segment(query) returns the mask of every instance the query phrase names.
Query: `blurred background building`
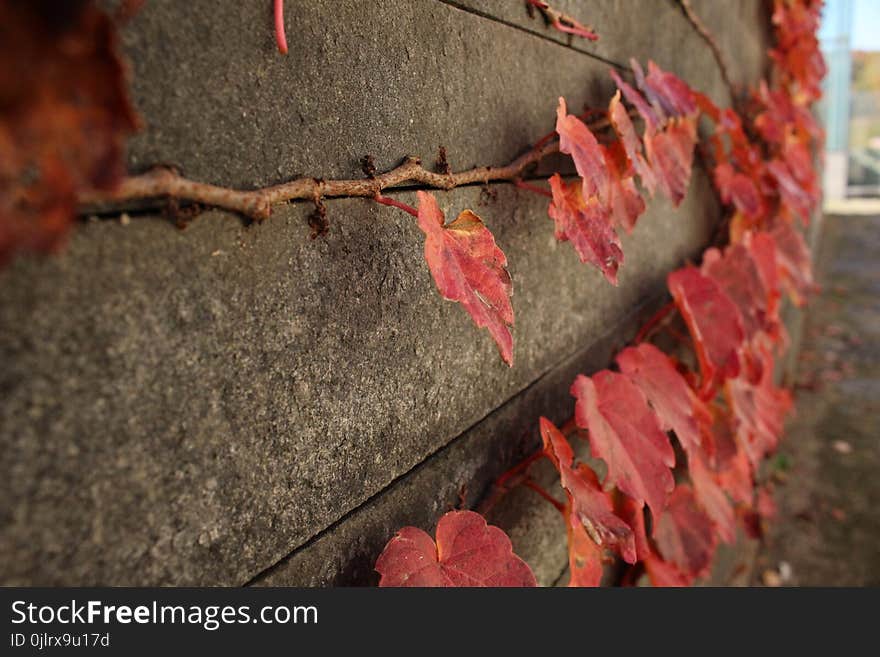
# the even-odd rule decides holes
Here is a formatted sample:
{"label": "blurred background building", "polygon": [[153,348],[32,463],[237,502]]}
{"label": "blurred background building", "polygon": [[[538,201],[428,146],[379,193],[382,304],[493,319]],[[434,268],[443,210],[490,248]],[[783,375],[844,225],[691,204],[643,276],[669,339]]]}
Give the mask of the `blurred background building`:
{"label": "blurred background building", "polygon": [[820,39],[828,67],[824,100],[820,108],[826,131],[826,153],[824,187],[826,204],[833,204],[850,198],[880,197],[880,0],[827,0],[823,15]]}

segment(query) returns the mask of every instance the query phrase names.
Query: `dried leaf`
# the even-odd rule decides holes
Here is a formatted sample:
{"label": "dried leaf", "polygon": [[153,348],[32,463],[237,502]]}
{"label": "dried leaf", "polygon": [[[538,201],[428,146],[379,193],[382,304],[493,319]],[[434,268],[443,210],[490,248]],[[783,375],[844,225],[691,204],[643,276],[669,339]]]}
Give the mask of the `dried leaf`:
{"label": "dried leaf", "polygon": [[119,58],[116,28],[109,17],[87,0],[60,3],[47,0],[0,3],[0,266],[17,251],[51,251],[61,245],[75,216],[77,193],[93,189],[111,190],[125,175],[124,140],[140,123],[128,97],[125,68]]}

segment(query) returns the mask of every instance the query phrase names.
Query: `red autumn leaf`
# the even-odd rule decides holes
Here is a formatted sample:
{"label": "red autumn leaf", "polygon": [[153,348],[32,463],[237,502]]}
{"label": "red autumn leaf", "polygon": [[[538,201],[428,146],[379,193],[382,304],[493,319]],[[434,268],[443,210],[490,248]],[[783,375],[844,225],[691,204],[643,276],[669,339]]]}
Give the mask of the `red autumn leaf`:
{"label": "red autumn leaf", "polygon": [[678,484],[670,497],[668,508],[656,518],[653,534],[660,554],[664,560],[673,564],[685,574],[695,577],[700,577],[708,573],[717,545],[717,540],[708,516],[699,508],[691,488],[686,484]]}
{"label": "red autumn leaf", "polygon": [[775,242],[772,236],[763,230],[758,232],[748,232],[743,235],[742,241],[757,269],[767,296],[763,303],[766,310],[766,315],[770,325],[771,337],[778,339],[772,331],[781,332],[782,328],[778,315],[778,308],[780,295]]}
{"label": "red autumn leaf", "polygon": [[817,289],[813,280],[811,258],[809,249],[800,232],[794,228],[790,222],[780,218],[775,218],[768,233],[774,242],[777,265],[777,270],[782,283],[788,291],[793,302],[799,306],[803,306],[806,302],[807,297]]}
{"label": "red autumn leaf", "polygon": [[746,338],[751,340],[763,333],[769,336],[777,336],[779,332],[776,326],[778,320],[774,312],[775,308],[769,307],[772,297],[772,291],[765,289],[764,279],[751,252],[744,243],[730,245],[722,252],[716,248],[707,249],[704,253],[701,271],[716,282],[739,310]]}
{"label": "red autumn leaf", "polygon": [[640,215],[644,212],[645,204],[635,187],[629,160],[622,149],[615,147],[608,148],[600,144],[586,125],[576,116],[568,115],[564,98],[559,98],[556,129],[560,139],[560,151],[571,155],[577,170],[583,181],[583,196],[587,204],[592,206],[595,212],[605,214],[610,224],[618,224],[631,231]]}
{"label": "red autumn leaf", "polygon": [[754,483],[750,461],[741,445],[737,442],[734,432],[734,421],[728,410],[723,409],[716,405],[712,407],[714,419],[712,429],[712,434],[715,450],[712,469],[721,488],[729,494],[733,501],[740,504],[751,505],[754,494]]}
{"label": "red autumn leaf", "polygon": [[602,550],[589,536],[583,524],[572,519],[573,513],[569,503],[565,508],[566,517],[570,519],[566,522],[569,558],[570,582],[569,587],[599,587],[603,575]]}
{"label": "red autumn leaf", "polygon": [[560,96],[557,111],[556,131],[559,135],[559,148],[562,153],[571,155],[578,173],[582,177],[584,198],[598,196],[603,206],[607,207],[610,194],[610,175],[607,169],[604,151],[590,130],[577,116],[567,114],[565,99]]}
{"label": "red autumn leaf", "polygon": [[694,112],[682,115],[667,113],[664,104],[670,109],[680,106],[684,101],[675,91],[663,89],[663,94],[657,93],[656,89],[649,87],[655,102],[653,106],[634,88],[621,80],[618,74],[612,70],[611,74],[621,92],[636,107],[646,124],[643,139],[647,161],[651,167],[652,177],[662,192],[677,206],[685,197],[691,174],[694,148],[696,144],[696,105],[691,94]]}
{"label": "red autumn leaf", "polygon": [[606,164],[611,175],[609,207],[611,219],[616,224],[623,226],[627,233],[631,233],[635,227],[637,221],[646,208],[645,202],[636,187],[633,175],[633,168],[621,143],[615,141],[610,147],[603,147],[606,158]]}
{"label": "red autumn leaf", "polygon": [[619,353],[616,359],[622,373],[628,376],[642,391],[659,419],[664,430],[673,430],[684,448],[690,453],[701,448],[704,434],[712,419],[705,405],[696,395],[668,356],[649,343],[643,343],[636,347],[630,347]]}
{"label": "red autumn leaf", "polygon": [[788,391],[776,386],[773,381],[773,358],[768,349],[761,352],[762,364],[761,379],[755,384],[743,377],[728,380],[725,385],[725,390],[734,423],[736,437],[748,456],[752,465],[755,470],[765,456],[774,451],[782,434],[785,417],[792,405],[791,395]]}
{"label": "red autumn leaf", "polygon": [[582,194],[582,185],[577,181],[566,185],[557,172],[549,179],[553,199],[548,208],[548,214],[555,223],[555,236],[558,241],[571,241],[582,262],[591,264],[600,269],[607,280],[617,286],[617,271],[623,260],[623,255],[618,237],[610,223],[608,215],[601,207],[595,196],[585,201]]}
{"label": "red autumn leaf", "polygon": [[544,451],[560,473],[561,484],[566,492],[570,505],[569,524],[583,527],[592,540],[599,546],[615,549],[626,562],[634,563],[636,558],[635,547],[631,530],[624,522],[613,513],[613,505],[607,494],[603,491],[594,472],[583,463],[574,469],[574,454],[570,445],[562,433],[546,418],[540,417],[540,430],[544,446]]}
{"label": "red autumn leaf", "polygon": [[683,81],[672,73],[663,70],[652,61],[648,61],[648,74],[644,77],[641,68],[636,60],[631,60],[639,85],[648,96],[650,100],[661,107],[664,113],[668,116],[678,117],[695,115],[698,109],[696,96],[692,89]]}
{"label": "red autumn leaf", "polygon": [[648,131],[644,136],[645,149],[657,179],[659,189],[672,201],[673,205],[677,207],[685,197],[691,176],[694,149],[696,144],[696,122],[692,117],[672,118],[663,131],[652,134]]}
{"label": "red autumn leaf", "polygon": [[723,162],[714,167],[714,181],[722,200],[726,204],[732,204],[740,212],[746,216],[753,219],[760,217],[764,211],[764,203],[763,198],[752,178],[735,170],[729,162]]}
{"label": "red autumn leaf", "polygon": [[654,131],[660,128],[664,117],[655,110],[638,90],[622,80],[616,70],[611,69],[610,74],[619,90],[629,102],[636,108],[646,125],[646,130],[650,130]]}
{"label": "red autumn leaf", "polygon": [[571,393],[576,399],[575,418],[577,426],[588,430],[592,455],[605,461],[608,467],[608,480],[623,492],[641,503],[646,502],[656,514],[664,508],[669,493],[675,485],[670,469],[675,463],[675,456],[667,436],[661,429],[656,416],[640,389],[624,375],[604,370],[589,378],[579,374],[572,386]]}
{"label": "red autumn leaf", "polygon": [[799,217],[805,224],[809,222],[809,218],[814,202],[813,194],[795,176],[788,163],[780,159],[773,159],[765,165],[768,172],[776,182],[781,200],[785,207]]}
{"label": "red autumn leaf", "polygon": [[77,194],[92,189],[111,190],[125,175],[124,139],[138,127],[138,118],[128,98],[125,66],[120,62],[116,28],[110,18],[90,1],[61,3],[44,1],[0,3],[0,265],[16,251],[51,251],[60,245],[75,217]]}
{"label": "red autumn leaf", "polygon": [[739,353],[744,337],[741,318],[737,308],[716,283],[694,267],[689,266],[672,272],[668,277],[668,288],[691,334],[699,362],[703,380],[703,390],[709,390],[720,380],[736,376],[740,371]]}
{"label": "red autumn leaf", "polygon": [[488,525],[482,516],[472,511],[450,511],[440,518],[436,530],[436,545],[428,534],[416,527],[404,527],[389,542],[376,562],[375,568],[380,575],[380,587],[533,587],[537,585],[535,578],[527,564],[513,553],[511,542],[505,533],[497,527]]}
{"label": "red autumn leaf", "polygon": [[498,346],[502,359],[509,365],[513,365],[513,341],[510,329],[515,321],[510,300],[512,286],[505,255],[496,244],[494,238],[478,216],[469,210],[462,211],[453,222],[444,225],[444,217],[434,197],[430,193],[418,191],[418,225],[426,235],[425,258],[440,293],[445,299],[460,302],[478,327],[487,328]]}
{"label": "red autumn leaf", "polygon": [[644,508],[634,500],[625,497],[621,500],[618,511],[620,515],[633,530],[637,549],[638,558],[643,564],[653,586],[658,587],[687,587],[693,583],[694,577],[686,575],[676,566],[663,560],[651,546],[646,534],[644,515]]}
{"label": "red autumn leaf", "polygon": [[653,196],[657,183],[656,178],[649,164],[643,155],[642,143],[637,134],[627,111],[620,101],[620,90],[618,90],[612,98],[609,105],[609,119],[616,134],[625,151],[627,157],[634,170],[639,176],[641,182]]}
{"label": "red autumn leaf", "polygon": [[786,89],[772,89],[762,80],[757,92],[753,96],[753,101],[762,109],[753,122],[755,126],[763,139],[772,145],[782,145],[792,136],[803,138],[810,137],[817,139],[821,137],[822,131],[810,109],[803,105],[796,104]]}
{"label": "red autumn leaf", "polygon": [[696,452],[688,456],[688,470],[693,488],[694,495],[699,505],[712,522],[721,539],[731,544],[735,539],[736,531],[736,518],[734,509],[717,476],[705,463],[702,454]]}

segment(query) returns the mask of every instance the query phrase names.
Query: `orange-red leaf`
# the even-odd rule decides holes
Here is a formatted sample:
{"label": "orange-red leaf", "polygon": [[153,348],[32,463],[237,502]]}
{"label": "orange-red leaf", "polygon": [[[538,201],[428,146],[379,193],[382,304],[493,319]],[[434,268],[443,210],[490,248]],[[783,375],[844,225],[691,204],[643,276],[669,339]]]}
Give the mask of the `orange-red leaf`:
{"label": "orange-red leaf", "polygon": [[609,216],[595,196],[585,201],[582,194],[582,185],[577,181],[566,184],[557,173],[549,179],[553,199],[548,208],[548,214],[555,223],[555,236],[560,241],[571,241],[582,262],[589,263],[600,269],[607,280],[613,284],[617,285],[617,271],[623,260],[623,255],[618,237],[610,223]]}
{"label": "orange-red leaf", "polygon": [[561,483],[568,497],[570,509],[569,524],[583,527],[592,540],[599,546],[617,550],[623,559],[630,563],[635,563],[636,556],[632,533],[628,525],[613,513],[613,505],[607,494],[603,491],[594,472],[584,464],[574,467],[574,454],[570,445],[562,433],[547,418],[541,417],[540,422],[540,430],[544,445],[544,451],[554,464],[560,474]]}
{"label": "orange-red leaf", "polygon": [[808,296],[816,290],[816,286],[813,280],[811,258],[809,248],[800,233],[790,222],[776,217],[769,232],[774,242],[778,273],[781,280],[793,302],[799,306],[803,306],[806,302]]}
{"label": "orange-red leaf", "polygon": [[675,485],[670,469],[675,463],[675,456],[667,436],[661,429],[657,418],[640,389],[624,375],[604,370],[589,378],[579,374],[572,386],[571,393],[576,398],[575,419],[577,426],[588,430],[591,450],[594,457],[603,459],[608,467],[608,480],[623,492],[640,502],[647,502],[653,512],[658,513],[664,508],[669,493]]}
{"label": "orange-red leaf", "polygon": [[761,352],[762,364],[761,379],[755,384],[744,377],[727,380],[725,390],[734,422],[736,437],[748,456],[753,468],[757,468],[764,456],[774,451],[782,434],[785,417],[792,405],[791,395],[788,391],[776,386],[773,381],[773,356],[767,349]]}
{"label": "orange-red leaf", "polygon": [[722,162],[714,168],[714,180],[722,200],[726,204],[733,204],[736,209],[747,217],[754,219],[760,217],[764,211],[764,200],[753,179],[747,175],[739,172],[728,162]]}
{"label": "orange-red leaf", "polygon": [[618,511],[620,515],[632,529],[634,534],[637,548],[638,558],[643,564],[653,586],[658,587],[687,587],[693,583],[694,577],[686,574],[673,564],[665,561],[658,555],[650,544],[646,534],[644,514],[644,508],[634,500],[625,497],[621,500]]}
{"label": "orange-red leaf", "polygon": [[740,372],[739,350],[743,342],[744,336],[740,314],[734,303],[728,298],[717,284],[694,267],[688,266],[671,273],[668,278],[668,288],[687,325],[693,340],[703,378],[703,388],[708,389],[720,380],[736,376]]}
{"label": "orange-red leaf", "polygon": [[584,525],[572,518],[574,513],[570,508],[570,502],[565,511],[568,520],[566,524],[568,545],[570,577],[569,587],[596,587],[600,585],[603,574],[602,555],[602,548],[591,539]]}
{"label": "orange-red leaf", "polygon": [[603,206],[607,206],[607,202],[610,196],[610,175],[607,169],[605,155],[602,148],[590,130],[577,116],[567,114],[565,98],[560,97],[558,102],[556,130],[559,135],[560,152],[571,155],[578,173],[583,181],[584,198],[599,196]]}
{"label": "orange-red leaf", "polygon": [[527,564],[513,553],[511,542],[505,533],[497,527],[488,525],[482,516],[472,511],[450,511],[440,518],[436,530],[436,545],[428,534],[416,527],[404,527],[389,542],[377,560],[375,567],[381,576],[379,585],[383,587],[535,587],[536,580]]}
{"label": "orange-red leaf", "polygon": [[754,494],[754,483],[751,465],[747,454],[734,435],[734,422],[728,410],[716,406],[712,406],[714,418],[712,433],[715,450],[713,469],[720,487],[729,494],[733,501],[740,504],[751,505]]}
{"label": "orange-red leaf", "polygon": [[119,183],[125,174],[124,139],[138,127],[139,120],[129,101],[125,68],[119,58],[116,27],[108,16],[91,2],[0,2],[0,266],[16,251],[51,251],[60,245],[75,217],[77,193],[95,189],[110,190]]}
{"label": "orange-red leaf", "polygon": [[765,279],[752,255],[752,250],[744,243],[730,244],[723,252],[716,248],[707,249],[704,253],[701,271],[716,282],[738,309],[741,317],[746,339],[752,340],[762,333],[770,337],[779,335],[778,320],[775,314],[775,308],[772,304],[773,292],[765,288]]}
{"label": "orange-red leaf", "polygon": [[556,129],[560,139],[560,151],[571,155],[577,170],[583,181],[583,196],[587,204],[593,206],[595,212],[605,214],[611,224],[619,224],[630,232],[645,208],[644,201],[636,189],[632,176],[630,162],[623,148],[607,147],[600,144],[586,125],[576,116],[568,115],[564,98],[559,98]]}
{"label": "orange-red leaf", "polygon": [[656,178],[649,164],[643,155],[642,143],[637,134],[627,111],[620,101],[620,90],[618,90],[612,98],[609,105],[609,118],[613,128],[625,151],[626,155],[635,171],[639,176],[641,182],[653,196],[657,183]]}
{"label": "orange-red leaf", "polygon": [[678,206],[685,197],[691,176],[694,148],[696,144],[696,123],[693,117],[671,118],[663,131],[653,133],[647,131],[644,138],[645,150],[656,176],[659,189],[671,200],[674,206]]}
{"label": "orange-red leaf", "polygon": [[717,546],[717,540],[709,518],[698,506],[691,487],[686,484],[679,484],[670,496],[668,508],[656,518],[653,534],[660,553],[664,560],[673,564],[685,574],[700,578],[708,572]]}
{"label": "orange-red leaf", "polygon": [[642,390],[658,417],[664,430],[673,430],[684,448],[690,453],[702,448],[703,437],[712,419],[705,405],[696,395],[668,356],[649,343],[643,343],[636,347],[630,347],[619,353],[616,359],[622,373],[626,375]]}
{"label": "orange-red leaf", "polygon": [[509,365],[513,365],[513,341],[510,329],[515,321],[510,299],[513,289],[507,268],[507,259],[480,218],[470,210],[464,210],[452,223],[444,224],[444,216],[432,194],[419,191],[418,224],[426,236],[425,247],[425,258],[439,291],[444,298],[461,303],[479,328],[486,327],[498,346],[502,359]]}
{"label": "orange-red leaf", "polygon": [[734,509],[719,481],[718,477],[705,463],[701,454],[693,453],[688,456],[688,469],[693,488],[694,495],[701,508],[711,520],[721,539],[731,544],[735,539],[736,519]]}

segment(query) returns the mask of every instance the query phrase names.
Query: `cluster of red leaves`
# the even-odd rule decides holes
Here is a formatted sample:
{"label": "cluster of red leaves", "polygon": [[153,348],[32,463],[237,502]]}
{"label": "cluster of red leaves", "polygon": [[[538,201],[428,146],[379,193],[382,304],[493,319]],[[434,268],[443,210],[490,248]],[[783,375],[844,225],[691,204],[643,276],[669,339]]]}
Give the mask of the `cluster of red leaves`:
{"label": "cluster of red leaves", "polygon": [[74,218],[77,192],[91,189],[110,190],[124,177],[124,138],[138,127],[138,119],[128,99],[125,69],[118,56],[116,28],[112,20],[89,0],[60,3],[49,0],[34,0],[30,2],[0,2],[0,266],[16,251],[50,251],[60,244]]}
{"label": "cluster of red leaves", "polygon": [[[622,256],[615,226],[631,230],[645,205],[633,182],[635,175],[651,194],[656,188],[678,205],[688,188],[698,118],[703,114],[715,124],[710,144],[715,157],[714,179],[722,201],[732,209],[727,247],[706,249],[700,267],[689,265],[668,274],[668,290],[688,330],[698,366],[696,373],[647,342],[626,348],[616,356],[617,369],[577,377],[570,390],[575,399],[574,423],[595,459],[603,460],[608,472],[603,483],[589,465],[578,461],[566,436],[545,417],[539,423],[545,454],[558,470],[566,501],[562,509],[567,529],[571,586],[598,586],[608,550],[632,566],[627,581],[643,570],[655,586],[686,586],[708,573],[718,544],[735,540],[738,520],[748,534],[759,530],[759,518],[773,513],[772,499],[765,488],[756,486],[757,467],[777,446],[791,402],[790,394],[774,384],[774,356],[788,345],[778,309],[783,290],[799,305],[813,289],[809,252],[795,220],[807,223],[818,199],[812,150],[821,136],[808,107],[817,97],[823,68],[815,39],[819,3],[809,0],[777,0],[773,17],[777,35],[775,88],[763,84],[752,96],[753,118],[748,131],[736,111],[719,108],[675,77],[649,62],[647,76],[635,62],[636,89],[614,75],[619,90],[607,110],[617,141],[603,144],[579,118],[568,114],[561,98],[556,119],[561,151],[572,156],[580,179],[568,184],[557,174],[550,178],[552,199],[549,210],[558,239],[572,242],[582,261],[596,265],[613,284]],[[504,259],[490,237],[481,237],[479,265],[466,263],[461,285],[437,281],[444,295],[477,307],[477,325],[488,326],[505,355],[510,336],[498,330],[512,324]],[[430,242],[443,239],[444,246],[428,258],[432,270],[469,261],[459,253],[468,240],[449,237],[443,224],[439,210],[431,210],[432,226],[423,225],[422,210],[430,196],[420,198],[419,220]],[[398,543],[421,531],[406,527],[388,546],[377,564],[384,585],[401,585]],[[505,584],[521,585],[508,542],[497,540],[501,560],[486,572],[516,572]],[[620,99],[621,93],[635,108],[646,126],[640,140]],[[420,533],[418,555],[432,551],[434,543]],[[687,463],[677,465],[671,437],[679,443]],[[453,292],[481,280],[486,292]],[[443,557],[423,557],[433,573]]]}

